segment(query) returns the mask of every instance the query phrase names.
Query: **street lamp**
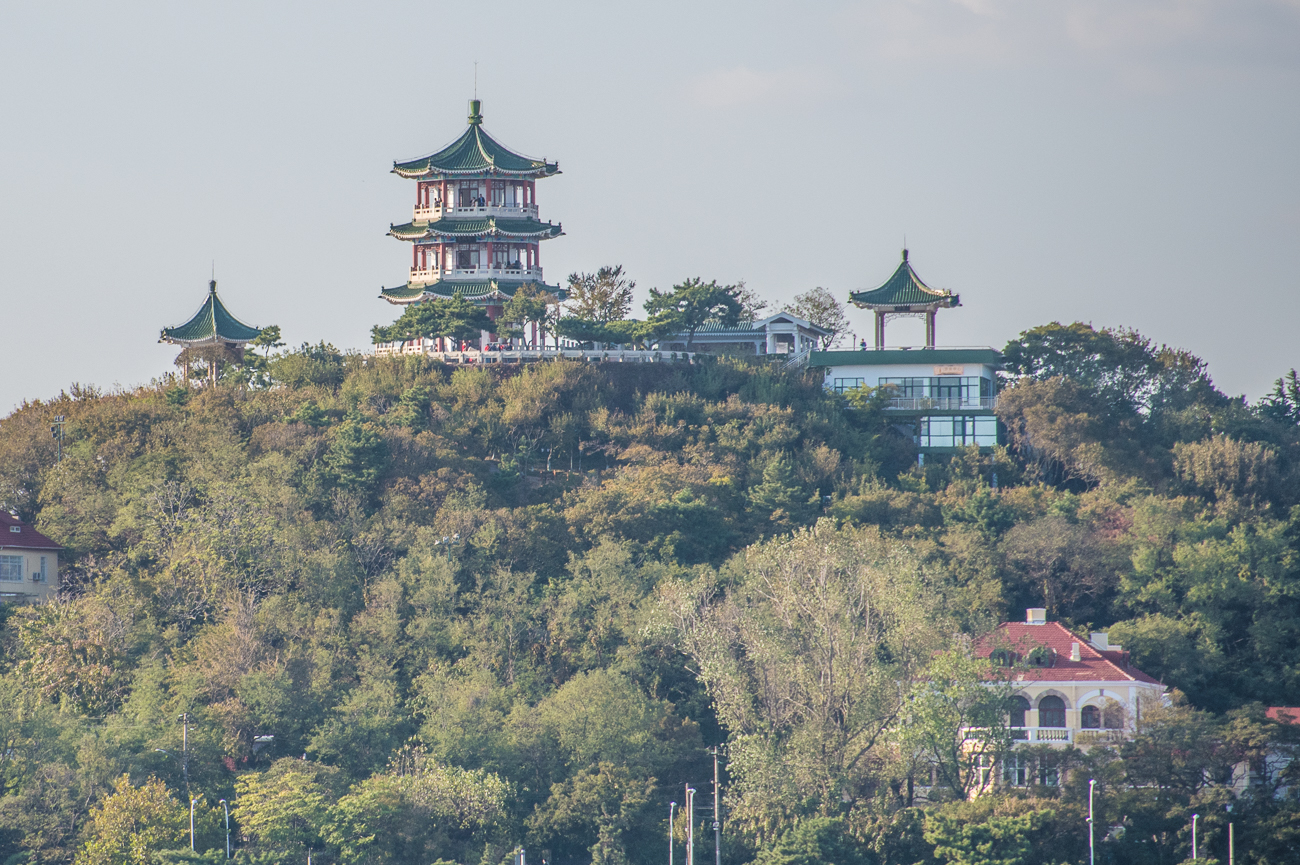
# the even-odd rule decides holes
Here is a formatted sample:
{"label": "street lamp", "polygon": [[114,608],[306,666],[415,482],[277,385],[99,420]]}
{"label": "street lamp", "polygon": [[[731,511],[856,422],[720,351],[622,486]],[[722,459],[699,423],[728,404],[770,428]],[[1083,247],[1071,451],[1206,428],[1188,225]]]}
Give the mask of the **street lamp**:
{"label": "street lamp", "polygon": [[223,805],[225,813],[226,854],[226,858],[229,859],[231,854],[230,843],[229,810],[227,799],[220,799],[219,804]]}
{"label": "street lamp", "polygon": [[190,804],[190,847],[193,852],[195,849],[195,806],[197,799],[191,797]]}
{"label": "street lamp", "polygon": [[694,847],[693,842],[694,806],[693,808],[695,789],[688,786],[686,789],[686,809],[688,813],[687,852],[687,865],[694,865]]}
{"label": "street lamp", "polygon": [[1089,843],[1090,865],[1095,865],[1095,834],[1094,811],[1094,794],[1096,782],[1094,778],[1089,780],[1089,815],[1088,819],[1089,829]]}
{"label": "street lamp", "polygon": [[673,865],[674,855],[673,831],[674,823],[674,811],[677,804],[675,801],[671,801],[670,806],[669,823],[668,828],[669,856],[668,861],[669,865]]}
{"label": "street lamp", "polygon": [[1198,860],[1197,847],[1197,822],[1199,818],[1199,814],[1192,814],[1192,860]]}

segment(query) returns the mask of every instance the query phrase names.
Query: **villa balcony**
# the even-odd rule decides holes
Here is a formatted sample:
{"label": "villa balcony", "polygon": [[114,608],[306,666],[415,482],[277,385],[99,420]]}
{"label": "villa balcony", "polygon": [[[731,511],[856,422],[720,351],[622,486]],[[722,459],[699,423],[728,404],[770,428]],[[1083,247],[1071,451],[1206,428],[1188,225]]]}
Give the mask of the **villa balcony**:
{"label": "villa balcony", "polygon": [[498,279],[543,281],[542,267],[521,267],[517,268],[505,267],[478,267],[472,266],[468,268],[442,269],[432,268],[425,269],[410,268],[408,282],[414,285],[427,284],[442,280],[481,280]]}
{"label": "villa balcony", "polygon": [[1067,727],[1027,727],[1023,728],[1012,728],[1012,741],[1022,742],[1063,744],[1070,744],[1074,742],[1077,734],[1075,730]]}
{"label": "villa balcony", "polygon": [[413,207],[413,223],[423,223],[444,218],[483,218],[487,217],[512,218],[538,218],[538,205],[503,205],[467,206],[463,207],[449,206]]}

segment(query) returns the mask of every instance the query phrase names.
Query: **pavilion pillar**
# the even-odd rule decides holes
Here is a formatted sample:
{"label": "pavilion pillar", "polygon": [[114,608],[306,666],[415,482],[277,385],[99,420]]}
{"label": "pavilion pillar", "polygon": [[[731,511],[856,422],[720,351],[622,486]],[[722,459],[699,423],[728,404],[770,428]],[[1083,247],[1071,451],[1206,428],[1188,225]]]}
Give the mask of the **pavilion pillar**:
{"label": "pavilion pillar", "polygon": [[932,309],[926,312],[926,346],[931,348],[935,346],[936,340],[936,319],[937,311]]}
{"label": "pavilion pillar", "polygon": [[877,349],[883,348],[885,343],[885,315],[883,311],[876,311],[875,316],[875,337],[874,342]]}

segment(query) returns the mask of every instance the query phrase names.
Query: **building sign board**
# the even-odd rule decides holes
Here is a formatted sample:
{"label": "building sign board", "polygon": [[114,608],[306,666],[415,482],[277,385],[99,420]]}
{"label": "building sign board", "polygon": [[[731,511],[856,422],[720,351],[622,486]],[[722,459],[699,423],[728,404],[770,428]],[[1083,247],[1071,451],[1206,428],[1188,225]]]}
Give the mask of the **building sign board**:
{"label": "building sign board", "polygon": [[964,365],[937,365],[933,367],[933,374],[937,376],[960,375],[964,374]]}

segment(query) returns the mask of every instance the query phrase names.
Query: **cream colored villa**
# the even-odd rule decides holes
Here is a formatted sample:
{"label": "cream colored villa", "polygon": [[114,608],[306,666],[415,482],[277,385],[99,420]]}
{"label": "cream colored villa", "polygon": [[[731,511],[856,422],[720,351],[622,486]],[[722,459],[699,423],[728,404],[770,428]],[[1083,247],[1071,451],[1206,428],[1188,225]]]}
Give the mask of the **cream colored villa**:
{"label": "cream colored villa", "polygon": [[[1024,622],[1004,623],[979,645],[978,654],[1016,671],[1012,677],[1019,687],[1009,715],[1016,746],[1083,747],[1121,741],[1131,734],[1144,709],[1165,701],[1165,688],[1159,681],[1137,669],[1121,646],[1110,644],[1106,633],[1094,632],[1085,640],[1056,622],[1047,622],[1044,608],[1029,608]],[[1060,783],[1055,769],[1014,749],[1002,759],[1001,784],[1011,786]]]}
{"label": "cream colored villa", "polygon": [[0,511],[0,602],[27,602],[43,600],[56,592],[59,584],[59,546],[14,515]]}
{"label": "cream colored villa", "polygon": [[1029,608],[1024,622],[1003,623],[981,646],[980,654],[1008,667],[1019,667],[1014,676],[1019,685],[1010,721],[1018,740],[1033,743],[1086,745],[1122,738],[1132,730],[1144,707],[1164,700],[1165,687],[1159,681],[1137,669],[1121,646],[1109,644],[1107,633],[1092,633],[1086,641],[1056,622],[1047,622],[1044,608]]}

